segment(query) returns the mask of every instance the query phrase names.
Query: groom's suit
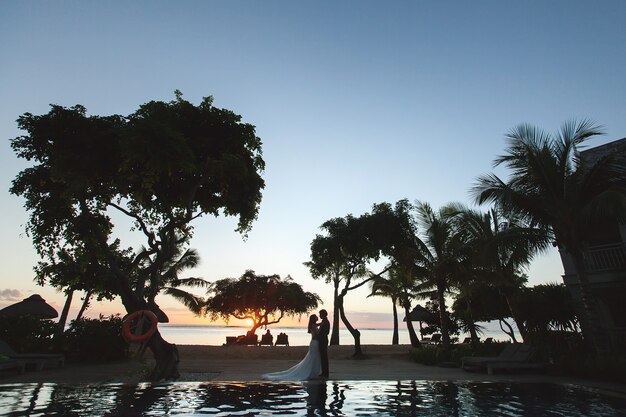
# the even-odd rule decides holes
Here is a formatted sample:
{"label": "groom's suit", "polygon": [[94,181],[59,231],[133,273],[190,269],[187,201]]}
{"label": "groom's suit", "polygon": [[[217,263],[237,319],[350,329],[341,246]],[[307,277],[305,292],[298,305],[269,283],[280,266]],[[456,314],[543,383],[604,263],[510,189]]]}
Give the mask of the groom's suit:
{"label": "groom's suit", "polygon": [[320,358],[321,356],[321,376],[328,378],[329,374],[328,349],[328,337],[330,330],[330,324],[327,318],[323,318],[321,322],[318,335]]}

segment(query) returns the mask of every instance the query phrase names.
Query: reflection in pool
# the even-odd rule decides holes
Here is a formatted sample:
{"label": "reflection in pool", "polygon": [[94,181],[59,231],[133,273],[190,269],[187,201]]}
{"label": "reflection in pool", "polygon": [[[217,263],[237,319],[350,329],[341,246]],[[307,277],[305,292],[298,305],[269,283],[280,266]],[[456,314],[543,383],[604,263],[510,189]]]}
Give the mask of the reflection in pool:
{"label": "reflection in pool", "polygon": [[626,416],[626,399],[605,396],[578,387],[548,384],[471,382],[389,381],[320,381],[305,383],[230,383],[224,382],[151,384],[145,383],[134,385],[112,384],[88,385],[53,384],[0,384],[0,415],[5,416],[211,416],[247,416],[270,415],[305,416],[552,416]]}

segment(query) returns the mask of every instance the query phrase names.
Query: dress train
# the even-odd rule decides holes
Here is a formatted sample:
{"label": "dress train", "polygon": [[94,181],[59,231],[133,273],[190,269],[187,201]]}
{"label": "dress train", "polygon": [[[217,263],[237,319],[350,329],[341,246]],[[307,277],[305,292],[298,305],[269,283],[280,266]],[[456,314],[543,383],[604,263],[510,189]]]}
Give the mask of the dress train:
{"label": "dress train", "polygon": [[302,361],[290,368],[284,371],[265,374],[262,375],[262,379],[276,381],[301,381],[317,377],[321,370],[321,357],[319,351],[319,341],[313,338],[310,343],[308,351]]}

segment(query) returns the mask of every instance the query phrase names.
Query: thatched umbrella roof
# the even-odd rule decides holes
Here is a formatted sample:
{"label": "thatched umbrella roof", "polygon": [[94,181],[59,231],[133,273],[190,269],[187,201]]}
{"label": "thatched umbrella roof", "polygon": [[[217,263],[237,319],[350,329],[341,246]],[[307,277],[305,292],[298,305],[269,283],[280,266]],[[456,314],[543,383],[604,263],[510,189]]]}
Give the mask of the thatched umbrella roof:
{"label": "thatched umbrella roof", "polygon": [[22,316],[26,315],[36,317],[42,319],[50,319],[58,317],[58,312],[53,307],[46,303],[44,299],[39,295],[35,294],[19,302],[4,308],[0,311],[0,315],[7,316]]}
{"label": "thatched umbrella roof", "polygon": [[[410,313],[409,312],[408,320],[413,321],[423,322],[427,322],[436,321],[435,315],[424,307],[420,305],[416,305]],[[403,321],[407,321],[407,317],[405,317]]]}

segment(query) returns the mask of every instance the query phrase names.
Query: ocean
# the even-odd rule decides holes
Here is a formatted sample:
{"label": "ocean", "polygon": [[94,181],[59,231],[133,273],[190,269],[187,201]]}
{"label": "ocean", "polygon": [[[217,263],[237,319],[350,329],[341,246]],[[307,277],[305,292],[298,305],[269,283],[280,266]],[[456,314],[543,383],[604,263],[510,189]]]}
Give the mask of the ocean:
{"label": "ocean", "polygon": [[[226,337],[244,335],[249,328],[230,326],[198,325],[187,325],[159,324],[159,330],[165,340],[171,343],[182,345],[221,345],[225,343]],[[276,335],[282,332],[288,334],[290,346],[305,346],[309,344],[310,336],[306,331],[306,327],[277,327],[269,326],[270,331],[276,341]],[[359,330],[361,334],[361,344],[391,344],[394,329],[364,328]],[[492,326],[487,326],[485,331],[481,338],[492,337],[496,340],[509,341],[509,337],[499,329]],[[340,328],[340,344],[347,345],[354,343],[353,337],[346,328]],[[410,344],[408,332],[405,326],[399,328],[399,344]],[[256,331],[259,338],[266,332],[265,328],[261,328]],[[466,335],[461,335],[461,341]]]}

